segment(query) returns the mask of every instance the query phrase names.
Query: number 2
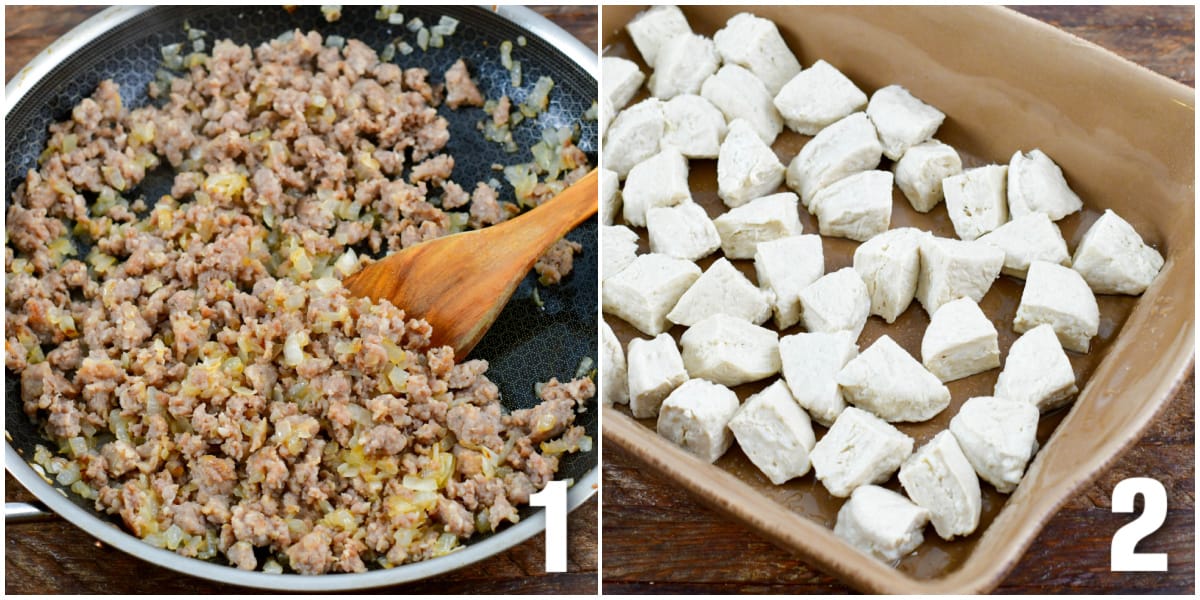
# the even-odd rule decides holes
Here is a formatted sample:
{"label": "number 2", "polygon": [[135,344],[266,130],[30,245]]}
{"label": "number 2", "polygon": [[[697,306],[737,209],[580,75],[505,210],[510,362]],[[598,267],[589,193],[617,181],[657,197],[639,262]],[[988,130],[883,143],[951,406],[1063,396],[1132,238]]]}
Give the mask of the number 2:
{"label": "number 2", "polygon": [[1158,529],[1165,520],[1167,508],[1167,498],[1165,489],[1159,481],[1149,478],[1139,477],[1123,479],[1114,487],[1112,495],[1112,513],[1130,513],[1134,511],[1134,500],[1137,495],[1143,496],[1145,505],[1142,514],[1136,519],[1122,527],[1114,534],[1111,544],[1111,571],[1168,571],[1168,558],[1166,553],[1138,553],[1134,551],[1137,543]]}
{"label": "number 2", "polygon": [[544,507],[546,523],[545,536],[545,572],[550,573],[561,573],[567,571],[566,560],[567,556],[566,545],[566,518],[567,484],[563,481],[550,481],[542,491],[530,495],[530,505],[537,507]]}

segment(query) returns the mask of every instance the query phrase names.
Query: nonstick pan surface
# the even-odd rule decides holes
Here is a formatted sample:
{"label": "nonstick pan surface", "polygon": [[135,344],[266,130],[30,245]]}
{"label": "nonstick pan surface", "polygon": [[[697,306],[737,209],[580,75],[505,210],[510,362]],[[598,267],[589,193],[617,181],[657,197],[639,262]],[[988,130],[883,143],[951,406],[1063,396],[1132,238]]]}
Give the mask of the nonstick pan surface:
{"label": "nonstick pan surface", "polygon": [[[102,12],[59,40],[14,78],[6,90],[6,202],[44,147],[50,123],[68,118],[70,109],[107,78],[118,82],[125,107],[147,104],[147,85],[161,66],[161,47],[187,40],[183,22],[208,32],[209,47],[219,38],[256,46],[292,29],[358,39],[378,50],[399,36],[415,47],[415,35],[402,26],[374,19],[375,6],[345,6],[340,20],[328,24],[316,6],[298,7],[290,13],[279,7],[160,7],[117,7]],[[451,139],[444,151],[455,156],[454,179],[466,185],[496,177],[501,183],[500,198],[512,200],[512,189],[490,165],[531,161],[528,150],[548,127],[580,125],[578,145],[595,165],[598,145],[597,123],[582,118],[597,98],[596,55],[564,31],[526,8],[503,6],[494,11],[471,6],[400,7],[406,21],[417,16],[429,27],[445,14],[461,21],[455,34],[444,38],[444,46],[393,58],[401,67],[425,67],[435,83],[458,58],[464,58],[485,97],[509,96],[515,104],[522,101],[540,75],[554,78],[549,108],[534,121],[523,123],[512,132],[519,149],[514,155],[483,139],[475,124],[486,117],[481,109],[438,110],[450,123]],[[437,559],[359,574],[308,576],[246,572],[227,566],[222,556],[206,563],[147,545],[123,530],[118,518],[95,511],[91,503],[68,493],[64,496],[34,473],[28,464],[37,443],[45,443],[37,425],[22,413],[19,377],[6,370],[5,385],[6,468],[48,507],[108,544],[162,566],[201,577],[252,587],[309,591],[364,588],[414,580],[456,569],[519,543],[544,529],[544,511],[526,506],[521,511],[521,522],[490,535],[471,538],[463,549]],[[556,286],[539,287],[534,276],[528,276],[470,357],[489,360],[488,376],[500,387],[504,406],[511,410],[535,405],[534,383],[552,378],[570,379],[583,357],[596,358],[597,272],[597,229],[594,217],[567,236],[584,246],[573,273]],[[567,497],[570,509],[594,494],[599,451],[564,456],[557,478],[575,481]],[[521,87],[512,87],[509,72],[501,65],[499,47],[503,40],[513,41],[513,58],[521,61],[524,74]],[[148,177],[132,197],[156,198],[169,191],[172,176]],[[598,408],[594,399],[576,420],[598,442]],[[518,35],[526,38],[526,46],[517,45]]]}

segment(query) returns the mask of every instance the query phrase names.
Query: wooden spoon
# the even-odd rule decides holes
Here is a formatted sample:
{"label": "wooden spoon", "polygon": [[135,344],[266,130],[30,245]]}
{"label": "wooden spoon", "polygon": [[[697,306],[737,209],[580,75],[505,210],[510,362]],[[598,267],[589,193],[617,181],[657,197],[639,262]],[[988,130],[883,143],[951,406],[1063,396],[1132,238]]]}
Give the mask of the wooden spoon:
{"label": "wooden spoon", "polygon": [[594,170],[550,200],[520,216],[491,227],[434,239],[405,249],[368,266],[342,282],[354,295],[375,300],[386,299],[410,315],[425,319],[433,328],[432,342],[436,346],[448,345],[454,348],[456,361],[465,358],[490,327],[538,258],[554,243],[577,225],[597,212],[597,170]]}

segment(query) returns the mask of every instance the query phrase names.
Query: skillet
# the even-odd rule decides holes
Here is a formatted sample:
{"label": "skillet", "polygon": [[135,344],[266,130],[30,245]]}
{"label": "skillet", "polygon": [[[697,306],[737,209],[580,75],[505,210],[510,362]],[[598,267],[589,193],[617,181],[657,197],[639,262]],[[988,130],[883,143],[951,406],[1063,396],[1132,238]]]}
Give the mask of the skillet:
{"label": "skillet", "polygon": [[[48,125],[68,117],[70,109],[108,77],[120,84],[123,103],[130,108],[148,103],[146,87],[162,64],[161,47],[186,40],[183,23],[208,32],[208,45],[223,38],[254,46],[293,29],[358,39],[378,50],[400,35],[415,47],[414,35],[403,26],[374,19],[375,7],[345,6],[340,20],[328,24],[316,6],[298,7],[291,13],[277,7],[115,7],[102,11],[54,43],[22,70],[6,87],[5,204],[46,143]],[[470,6],[400,7],[407,20],[417,16],[429,27],[445,14],[461,21],[455,34],[444,38],[444,46],[393,58],[401,67],[425,67],[435,83],[457,58],[465,58],[485,98],[508,94],[518,104],[541,74],[554,78],[549,107],[534,123],[524,123],[513,132],[519,151],[509,155],[497,144],[482,142],[474,124],[485,116],[481,109],[438,110],[450,123],[451,139],[445,150],[456,158],[454,179],[465,182],[485,181],[496,175],[490,165],[529,161],[528,151],[544,128],[580,124],[578,145],[595,165],[598,143],[596,122],[581,118],[596,99],[597,56],[565,31],[525,7],[502,6],[493,10]],[[462,549],[441,558],[364,573],[308,576],[241,571],[227,565],[222,555],[209,562],[185,557],[143,543],[121,527],[120,519],[94,510],[91,503],[44,481],[29,466],[35,445],[45,443],[38,427],[21,410],[19,378],[6,370],[5,387],[6,469],[49,509],[115,548],[170,569],[226,583],[276,590],[324,591],[366,588],[421,579],[456,569],[518,544],[545,529],[544,510],[523,506],[519,523],[467,541]],[[489,376],[500,388],[504,405],[509,411],[535,405],[534,383],[552,378],[570,379],[583,357],[596,358],[597,266],[596,218],[590,219],[567,236],[584,246],[572,274],[555,287],[540,287],[533,275],[526,278],[471,357],[489,360]],[[557,478],[575,480],[568,493],[568,509],[576,508],[595,492],[599,448],[563,457]],[[503,40],[514,41],[513,58],[521,61],[525,76],[519,89],[512,87],[509,72],[500,64],[499,47]],[[137,191],[153,199],[170,190],[171,176],[148,176]],[[598,442],[598,408],[594,398],[576,420]],[[19,515],[37,517],[37,506],[13,506]],[[501,199],[511,199],[512,189],[499,177]],[[516,46],[517,36],[525,36],[526,46]]]}

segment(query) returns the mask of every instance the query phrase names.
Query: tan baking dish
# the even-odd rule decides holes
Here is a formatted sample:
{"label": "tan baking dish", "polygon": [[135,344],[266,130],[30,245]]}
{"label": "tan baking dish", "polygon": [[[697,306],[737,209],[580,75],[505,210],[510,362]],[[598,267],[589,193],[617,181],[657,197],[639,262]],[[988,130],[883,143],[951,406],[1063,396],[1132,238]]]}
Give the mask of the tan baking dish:
{"label": "tan baking dish", "polygon": [[[1099,296],[1103,324],[1093,352],[1071,357],[1083,388],[1073,408],[1044,417],[1038,434],[1043,446],[1017,491],[1006,499],[985,484],[985,510],[981,531],[960,542],[942,543],[928,530],[925,557],[905,559],[898,569],[865,557],[830,532],[837,505],[809,475],[779,488],[770,485],[735,447],[713,466],[702,463],[653,433],[653,420],[636,421],[623,409],[604,409],[604,441],[616,444],[713,506],[863,591],[918,593],[983,592],[996,586],[1057,508],[1135,442],[1192,367],[1194,354],[1194,91],[1133,64],[1073,36],[1003,8],[793,7],[684,6],[693,30],[711,36],[731,15],[744,10],[772,19],[805,67],[821,57],[838,67],[867,91],[898,82],[949,115],[937,137],[961,150],[967,163],[1006,162],[1015,150],[1041,147],[1061,165],[1073,188],[1086,201],[1085,211],[1060,223],[1071,249],[1104,208],[1116,210],[1166,256],[1166,265],[1152,287],[1140,298]],[[1015,337],[1010,326],[1021,284],[1003,276],[981,304],[1000,329],[1003,354]],[[996,371],[951,383],[954,403],[933,422],[906,429],[921,444],[944,425],[968,396],[989,394]],[[927,317],[915,306],[890,327],[873,317],[859,341],[862,349],[885,331],[912,352],[917,349]],[[638,58],[622,28],[643,6],[615,6],[602,9],[602,54]],[[711,161],[694,161],[691,179],[694,197],[714,216],[724,210],[715,196]],[[892,227],[913,225],[953,235],[943,206],[926,216],[903,210],[894,211]],[[855,243],[826,239],[826,272],[849,264]],[[807,138],[786,134],[773,147],[786,164]],[[637,332],[617,318],[605,316],[624,343]],[[815,222],[802,211],[805,232],[815,231]],[[761,384],[738,388],[741,398],[761,388]],[[749,260],[737,265],[754,280]]]}

